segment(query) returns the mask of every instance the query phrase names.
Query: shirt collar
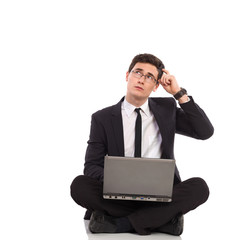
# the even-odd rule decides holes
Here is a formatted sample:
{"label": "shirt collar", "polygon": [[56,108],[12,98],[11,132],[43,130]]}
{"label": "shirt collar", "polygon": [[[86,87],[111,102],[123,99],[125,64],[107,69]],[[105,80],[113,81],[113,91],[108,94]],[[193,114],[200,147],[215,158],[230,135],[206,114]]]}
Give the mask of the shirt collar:
{"label": "shirt collar", "polygon": [[[123,105],[123,108],[126,112],[128,116],[129,118],[134,111],[135,111],[136,107],[128,102],[125,97],[122,107]],[[150,116],[150,108],[149,110],[148,98],[147,100],[142,106],[138,107],[141,108],[142,112],[148,117]]]}

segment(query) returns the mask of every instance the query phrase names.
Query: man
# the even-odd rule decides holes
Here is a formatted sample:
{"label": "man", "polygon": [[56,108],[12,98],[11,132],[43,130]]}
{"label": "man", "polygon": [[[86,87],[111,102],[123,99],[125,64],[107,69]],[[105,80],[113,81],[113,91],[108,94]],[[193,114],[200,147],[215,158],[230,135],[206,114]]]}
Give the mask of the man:
{"label": "man", "polygon": [[[180,88],[175,78],[165,69],[161,60],[150,54],[138,54],[132,61],[126,74],[127,88],[126,96],[117,104],[94,113],[92,117],[90,136],[86,153],[84,175],[76,177],[71,186],[71,195],[75,202],[88,210],[85,219],[90,219],[89,228],[91,232],[96,233],[107,232],[111,233],[128,232],[136,232],[141,235],[147,235],[154,231],[176,235],[180,235],[183,231],[183,215],[201,205],[208,199],[209,193],[208,186],[202,178],[192,178],[182,182],[177,167],[175,172],[172,202],[166,203],[119,200],[109,200],[103,199],[103,179],[104,155],[136,157],[135,136],[135,124],[138,117],[142,120],[142,140],[140,150],[141,157],[173,159],[174,138],[175,132],[181,134],[198,139],[206,139],[212,136],[214,130],[212,125],[203,111],[187,93],[185,89]],[[181,108],[176,107],[176,100],[172,98],[149,98],[151,92],[157,90],[160,85],[178,100]]]}

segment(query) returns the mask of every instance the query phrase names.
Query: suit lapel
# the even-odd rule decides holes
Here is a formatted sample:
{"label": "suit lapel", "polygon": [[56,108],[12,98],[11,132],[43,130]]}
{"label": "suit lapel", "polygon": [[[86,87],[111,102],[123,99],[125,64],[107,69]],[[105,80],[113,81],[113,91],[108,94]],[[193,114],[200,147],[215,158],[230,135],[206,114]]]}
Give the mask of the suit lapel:
{"label": "suit lapel", "polygon": [[164,145],[166,144],[167,134],[167,128],[166,123],[167,125],[166,119],[162,116],[164,116],[163,111],[164,113],[164,109],[159,104],[157,105],[150,97],[149,100],[149,105],[150,109],[152,112],[155,118],[159,128],[160,132],[162,136],[162,145],[164,150]]}
{"label": "suit lapel", "polygon": [[162,134],[163,131],[164,133],[164,122],[163,113],[162,115],[163,109],[162,110],[161,106],[157,105],[153,100],[149,98],[149,105],[150,109],[152,112],[158,124],[161,134]]}
{"label": "suit lapel", "polygon": [[120,156],[124,156],[124,145],[123,128],[122,118],[121,109],[122,102],[124,99],[123,97],[120,102],[116,105],[113,107],[112,116],[113,134],[114,134],[115,142],[117,143],[117,147],[119,155]]}

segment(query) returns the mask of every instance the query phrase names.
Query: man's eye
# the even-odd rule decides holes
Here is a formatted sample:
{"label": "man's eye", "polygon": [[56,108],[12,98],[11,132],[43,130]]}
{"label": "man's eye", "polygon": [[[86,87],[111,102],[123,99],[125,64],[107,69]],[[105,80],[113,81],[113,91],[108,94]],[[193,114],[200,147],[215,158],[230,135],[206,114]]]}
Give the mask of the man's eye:
{"label": "man's eye", "polygon": [[142,75],[141,72],[137,71],[136,72],[138,75]]}
{"label": "man's eye", "polygon": [[149,80],[153,80],[153,77],[151,75],[147,75],[147,77]]}

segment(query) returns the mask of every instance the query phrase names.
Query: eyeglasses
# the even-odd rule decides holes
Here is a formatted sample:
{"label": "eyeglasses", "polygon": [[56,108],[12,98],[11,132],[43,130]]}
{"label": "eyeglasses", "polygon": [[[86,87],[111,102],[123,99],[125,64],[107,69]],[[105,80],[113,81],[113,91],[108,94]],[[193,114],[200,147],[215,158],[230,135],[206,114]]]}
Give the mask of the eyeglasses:
{"label": "eyeglasses", "polygon": [[145,74],[145,75],[140,72],[141,71],[136,70],[132,70],[131,72],[133,75],[135,77],[139,79],[140,79],[144,76],[146,82],[151,83],[158,83],[158,82],[153,75],[149,74]]}

